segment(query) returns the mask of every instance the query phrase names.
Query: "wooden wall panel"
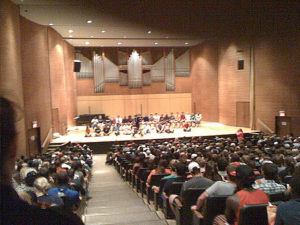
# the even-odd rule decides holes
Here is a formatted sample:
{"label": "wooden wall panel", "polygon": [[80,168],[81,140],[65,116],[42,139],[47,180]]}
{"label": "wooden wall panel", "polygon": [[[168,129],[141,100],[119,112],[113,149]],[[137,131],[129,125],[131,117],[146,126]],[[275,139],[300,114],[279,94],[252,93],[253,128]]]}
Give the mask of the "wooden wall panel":
{"label": "wooden wall panel", "polygon": [[51,113],[51,98],[50,81],[49,66],[48,45],[47,28],[48,27],[36,24],[22,17],[21,18],[21,39],[22,49],[21,53],[22,59],[22,70],[24,94],[24,107],[26,122],[26,131],[30,130],[32,127],[32,121],[37,121],[40,131],[41,143],[43,143],[47,136],[51,127],[52,118]]}
{"label": "wooden wall panel", "polygon": [[[228,125],[236,126],[236,102],[241,101],[250,101],[250,46],[249,42],[245,41],[221,41],[219,45],[219,51],[218,74],[218,80],[219,110],[219,122]],[[238,59],[244,59],[244,70],[237,70],[237,63]]]}
{"label": "wooden wall panel", "polygon": [[205,121],[219,121],[218,90],[218,43],[215,41],[207,41],[191,49],[191,75],[192,79],[193,111],[201,113]]}
{"label": "wooden wall panel", "polygon": [[183,93],[181,94],[160,94],[138,95],[124,95],[102,96],[78,96],[77,98],[78,114],[99,113],[104,113],[110,116],[114,117],[118,115],[123,116],[134,115],[141,112],[141,104],[143,108],[143,115],[153,113],[166,114],[166,113],[170,114],[170,112],[191,112],[191,93]]}
{"label": "wooden wall panel", "polygon": [[[24,109],[22,80],[21,61],[20,31],[20,24],[19,7],[8,0],[0,0],[0,19],[1,23],[0,34],[0,92],[1,96],[5,97],[14,102],[22,109]],[[16,125],[18,134],[17,139],[17,147],[16,145],[18,155],[26,155],[26,140],[25,123],[23,115],[19,115],[19,120]]]}
{"label": "wooden wall panel", "polygon": [[[300,55],[300,39],[297,37],[297,33],[284,36],[261,39],[256,41],[255,46],[255,83],[256,93],[255,97],[256,101],[256,128],[265,131],[269,130],[262,124],[264,124],[272,130],[275,131],[275,116],[278,116],[281,110],[286,111],[286,115],[291,117],[291,128],[294,135],[300,135]],[[299,29],[298,31],[298,36],[299,38]]]}

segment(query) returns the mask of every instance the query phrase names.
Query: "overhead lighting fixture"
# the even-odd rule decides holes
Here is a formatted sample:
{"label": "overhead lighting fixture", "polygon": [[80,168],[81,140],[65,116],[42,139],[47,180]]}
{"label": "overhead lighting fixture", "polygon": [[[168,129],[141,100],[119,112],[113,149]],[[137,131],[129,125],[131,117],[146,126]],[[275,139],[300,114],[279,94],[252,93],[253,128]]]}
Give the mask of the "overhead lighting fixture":
{"label": "overhead lighting fixture", "polygon": [[84,43],[87,45],[91,44],[87,41]]}
{"label": "overhead lighting fixture", "polygon": [[74,37],[71,35],[69,35],[69,37]]}
{"label": "overhead lighting fixture", "polygon": [[116,44],[120,45],[123,43],[119,42]]}
{"label": "overhead lighting fixture", "polygon": [[89,37],[94,38],[94,36],[91,36]]}
{"label": "overhead lighting fixture", "polygon": [[151,34],[153,32],[150,30],[146,33]]}
{"label": "overhead lighting fixture", "polygon": [[189,43],[187,42],[185,42],[185,45],[189,45]]}
{"label": "overhead lighting fixture", "polygon": [[71,30],[68,30],[69,33],[73,33],[73,30],[69,29]]}
{"label": "overhead lighting fixture", "polygon": [[100,32],[104,33],[107,31],[103,30]]}
{"label": "overhead lighting fixture", "polygon": [[167,36],[164,38],[168,39],[170,37]]}
{"label": "overhead lighting fixture", "polygon": [[153,43],[156,45],[158,45],[158,42]]}
{"label": "overhead lighting fixture", "polygon": [[49,23],[49,26],[53,26],[54,24],[53,23]]}
{"label": "overhead lighting fixture", "polygon": [[88,20],[87,23],[90,24],[94,21],[91,20]]}
{"label": "overhead lighting fixture", "polygon": [[127,38],[127,36],[123,36],[123,38]]}

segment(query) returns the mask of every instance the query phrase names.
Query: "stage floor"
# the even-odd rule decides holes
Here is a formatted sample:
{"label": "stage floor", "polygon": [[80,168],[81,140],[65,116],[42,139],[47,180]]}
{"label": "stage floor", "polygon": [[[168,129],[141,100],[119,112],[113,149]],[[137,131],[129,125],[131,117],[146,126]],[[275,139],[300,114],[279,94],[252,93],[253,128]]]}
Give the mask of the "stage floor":
{"label": "stage floor", "polygon": [[[73,127],[69,128],[68,134],[59,138],[53,139],[52,143],[63,143],[71,141],[71,142],[76,143],[102,142],[122,141],[135,140],[157,139],[174,138],[186,137],[201,136],[209,136],[224,135],[235,134],[240,127],[230,126],[225,125],[218,123],[201,121],[201,127],[197,128],[192,128],[192,132],[184,132],[182,128],[175,129],[174,133],[169,134],[165,133],[161,134],[157,134],[154,130],[151,134],[147,134],[143,136],[137,135],[134,138],[130,135],[122,135],[116,136],[113,134],[109,135],[111,136],[94,137],[95,132],[91,132],[93,137],[84,137],[85,133],[85,126],[81,126]],[[242,128],[245,133],[249,133],[260,132],[257,130],[252,130],[249,128]]]}

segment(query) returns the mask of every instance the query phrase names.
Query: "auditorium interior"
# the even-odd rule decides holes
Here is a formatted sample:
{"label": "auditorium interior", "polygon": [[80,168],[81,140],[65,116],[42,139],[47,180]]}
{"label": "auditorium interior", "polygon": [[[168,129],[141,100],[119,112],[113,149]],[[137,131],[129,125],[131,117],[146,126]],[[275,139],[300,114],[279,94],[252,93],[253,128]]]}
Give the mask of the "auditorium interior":
{"label": "auditorium interior", "polygon": [[[0,96],[15,104],[16,149],[18,182],[17,186],[28,185],[26,179],[34,171],[38,178],[45,169],[59,173],[75,172],[69,179],[80,183],[69,188],[80,194],[80,201],[73,205],[70,213],[74,213],[86,224],[144,225],[175,224],[222,224],[222,218],[233,224],[268,224],[271,219],[270,213],[262,203],[252,210],[244,207],[232,223],[226,213],[223,217],[228,200],[235,192],[216,197],[209,196],[211,188],[202,186],[206,182],[230,182],[239,179],[228,170],[249,167],[257,179],[251,187],[258,186],[267,179],[265,174],[275,166],[278,173],[278,189],[282,186],[283,192],[263,194],[281,211],[280,205],[292,201],[295,192],[294,183],[300,184],[300,7],[297,0],[286,1],[264,0],[260,1],[174,0],[110,0],[0,0]],[[186,188],[198,176],[204,179],[201,188]],[[210,164],[216,169],[218,178],[207,176]],[[17,193],[30,204],[40,205],[25,194]],[[184,181],[179,179],[182,164],[186,166]],[[165,176],[175,176],[173,183],[166,180]],[[257,221],[249,219],[251,212],[258,217]],[[59,179],[59,175],[54,175],[52,185]],[[275,212],[276,223],[282,219]],[[32,190],[38,182],[31,183]],[[294,220],[300,222],[298,213]]]}

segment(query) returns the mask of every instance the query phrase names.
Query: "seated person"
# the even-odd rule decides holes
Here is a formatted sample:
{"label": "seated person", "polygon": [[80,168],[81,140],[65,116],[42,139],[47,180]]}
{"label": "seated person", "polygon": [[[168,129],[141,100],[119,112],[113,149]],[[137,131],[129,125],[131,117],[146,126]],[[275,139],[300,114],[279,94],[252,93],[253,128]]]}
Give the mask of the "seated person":
{"label": "seated person", "polygon": [[158,113],[155,113],[154,117],[153,115],[154,121],[155,123],[159,123],[160,121],[160,115],[159,117]]}
{"label": "seated person", "polygon": [[165,132],[168,133],[174,133],[174,129],[172,127],[170,122],[167,122],[165,126]]}
{"label": "seated person", "polygon": [[224,224],[225,221],[226,223],[238,225],[239,221],[240,212],[241,208],[245,205],[252,204],[264,204],[269,202],[269,198],[266,193],[261,190],[252,188],[252,184],[254,183],[255,176],[252,168],[246,165],[239,165],[236,170],[236,176],[237,192],[233,195],[227,198],[226,202],[225,217],[222,215],[216,217],[214,222],[217,224]]}
{"label": "seated person", "polygon": [[299,174],[295,174],[292,179],[290,183],[291,193],[292,197],[290,201],[284,202],[279,205],[277,209],[275,225],[296,224],[300,224],[300,178]]}
{"label": "seated person", "polygon": [[158,123],[158,125],[156,127],[156,132],[159,133],[163,133],[165,128],[164,124],[160,123]]}
{"label": "seated person", "polygon": [[185,122],[186,118],[185,119],[185,115],[183,111],[180,116],[180,127],[182,127],[184,122]]}
{"label": "seated person", "polygon": [[123,125],[124,124],[128,123],[128,120],[126,116],[125,115],[123,119],[122,120]]}
{"label": "seated person", "polygon": [[45,225],[48,224],[57,224],[66,225],[70,224],[79,225],[83,224],[80,218],[74,214],[66,215],[61,215],[60,213],[47,209],[41,209],[35,206],[30,205],[26,202],[20,199],[20,198],[12,186],[12,178],[13,170],[17,153],[17,133],[15,125],[17,121],[13,118],[17,118],[15,114],[13,106],[17,106],[4,98],[0,97],[0,150],[1,154],[0,161],[0,185],[1,203],[0,212],[2,225],[33,224]]}
{"label": "seated person", "polygon": [[207,198],[209,197],[229,195],[233,195],[235,190],[236,190],[236,170],[237,166],[235,165],[229,165],[226,170],[227,170],[227,181],[218,181],[216,182],[208,188],[198,197],[197,204],[191,207],[192,212],[193,211],[199,211],[203,206]]}
{"label": "seated person", "polygon": [[148,122],[145,122],[142,132],[143,134],[144,135],[148,133],[151,133],[151,128]]}
{"label": "seated person", "polygon": [[69,182],[69,178],[67,173],[65,172],[58,172],[57,175],[56,180],[57,178],[57,184],[58,186],[51,189],[48,192],[49,195],[56,195],[62,198],[62,197],[66,197],[66,198],[70,205],[70,209],[72,209],[74,208],[76,204],[80,202],[80,196],[78,192],[76,191],[71,190],[68,186]]}
{"label": "seated person", "polygon": [[91,132],[89,127],[87,124],[85,132],[85,137],[91,137],[90,131]]}
{"label": "seated person", "polygon": [[103,135],[105,136],[109,136],[111,132],[111,127],[107,124],[106,123],[103,129]]}
{"label": "seated person", "polygon": [[120,128],[121,124],[120,123],[116,123],[115,125],[114,123],[114,131],[116,136],[120,135]]}
{"label": "seated person", "polygon": [[94,128],[96,127],[99,121],[98,120],[96,116],[91,120],[91,127]]}
{"label": "seated person", "polygon": [[[193,166],[189,166],[189,172],[193,174],[194,176],[189,180],[185,182],[182,186],[179,199],[181,199],[182,196],[184,192],[190,188],[206,188],[210,187],[213,183],[213,181],[202,176],[201,175],[200,171],[200,167],[197,162],[192,162],[191,165]],[[175,213],[175,211],[173,207],[173,201],[179,196],[177,195],[171,195],[169,198],[169,202],[170,206],[174,213]]]}
{"label": "seated person", "polygon": [[130,123],[127,123],[123,126],[122,131],[123,129],[123,134],[126,135],[131,135],[132,133],[131,127]]}
{"label": "seated person", "polygon": [[97,125],[96,129],[95,127],[95,136],[101,136],[101,130],[100,126]]}
{"label": "seated person", "polygon": [[183,131],[186,132],[191,132],[191,128],[189,122],[185,122],[183,126]]}
{"label": "seated person", "polygon": [[122,124],[122,118],[118,115],[115,119],[115,124]]}
{"label": "seated person", "polygon": [[273,194],[281,192],[285,192],[286,190],[285,186],[281,184],[276,183],[275,180],[276,179],[278,174],[278,170],[277,166],[273,163],[265,163],[262,167],[262,169],[263,179],[257,180],[253,186],[254,189],[258,189],[262,190],[267,194]]}
{"label": "seated person", "polygon": [[48,193],[47,193],[50,188],[50,185],[48,181],[45,177],[38,177],[34,182],[34,192],[37,198],[37,205],[42,208],[44,209],[52,207],[62,207],[64,203],[63,202],[61,198],[56,195],[48,195]]}
{"label": "seated person", "polygon": [[143,121],[145,122],[149,122],[149,118],[147,114],[143,117]]}
{"label": "seated person", "polygon": [[146,184],[147,182],[148,186],[150,184],[152,175],[157,174],[171,174],[171,172],[168,168],[167,170],[167,161],[165,160],[160,160],[157,166],[157,168],[152,170],[148,176]]}

